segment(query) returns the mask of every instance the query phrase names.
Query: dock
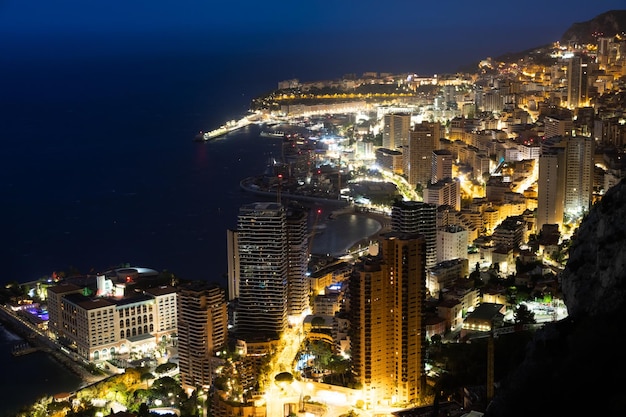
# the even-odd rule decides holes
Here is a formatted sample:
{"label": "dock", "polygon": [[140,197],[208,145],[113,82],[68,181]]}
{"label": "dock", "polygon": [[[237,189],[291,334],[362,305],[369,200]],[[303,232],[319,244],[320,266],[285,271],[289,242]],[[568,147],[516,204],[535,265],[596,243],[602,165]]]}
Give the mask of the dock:
{"label": "dock", "polygon": [[15,356],[21,356],[33,353],[39,350],[39,348],[37,347],[32,346],[26,343],[24,344],[19,344],[14,346],[12,350],[12,355]]}

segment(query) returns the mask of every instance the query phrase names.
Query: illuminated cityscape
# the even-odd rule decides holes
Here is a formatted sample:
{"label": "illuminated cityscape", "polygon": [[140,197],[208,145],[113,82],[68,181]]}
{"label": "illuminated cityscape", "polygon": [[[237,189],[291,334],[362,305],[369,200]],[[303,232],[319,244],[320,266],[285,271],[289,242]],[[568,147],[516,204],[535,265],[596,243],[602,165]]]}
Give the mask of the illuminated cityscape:
{"label": "illuminated cityscape", "polygon": [[[229,263],[228,288],[178,282],[150,269],[130,266],[79,279],[48,283],[37,297],[50,315],[46,321],[29,314],[34,302],[21,299],[5,308],[66,350],[72,358],[109,370],[176,362],[181,385],[188,395],[196,395],[201,412],[217,417],[244,416],[399,416],[405,410],[430,405],[441,395],[436,389],[447,364],[434,353],[441,343],[463,344],[493,337],[494,329],[523,324],[539,326],[568,316],[560,295],[558,278],[566,263],[569,241],[591,206],[626,174],[626,120],[611,98],[624,91],[626,41],[600,37],[597,45],[555,44],[540,51],[544,59],[523,59],[507,63],[484,59],[475,74],[423,77],[413,74],[368,73],[344,80],[301,83],[297,80],[281,81],[276,91],[255,100],[250,115],[201,136],[206,142],[256,123],[264,133],[281,131],[283,160],[275,159],[259,177],[242,179],[242,188],[258,195],[260,201],[240,207],[237,229],[228,232]],[[381,230],[336,254],[313,253],[315,234],[332,232],[334,219],[353,215],[378,219]],[[327,212],[309,213],[305,204],[314,201],[331,207]],[[533,319],[522,324],[520,310],[529,310]],[[485,402],[491,399],[487,374]]]}

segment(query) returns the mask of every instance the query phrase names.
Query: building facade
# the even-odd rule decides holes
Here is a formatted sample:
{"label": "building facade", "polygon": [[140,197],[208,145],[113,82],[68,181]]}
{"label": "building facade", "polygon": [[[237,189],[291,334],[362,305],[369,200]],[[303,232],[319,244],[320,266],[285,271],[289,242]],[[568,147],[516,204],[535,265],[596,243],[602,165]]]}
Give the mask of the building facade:
{"label": "building facade", "polygon": [[287,225],[288,257],[288,315],[293,316],[299,316],[309,310],[309,284],[307,275],[307,270],[309,250],[308,246],[309,242],[308,237],[308,213],[303,207],[293,206],[288,206],[286,219]]}
{"label": "building facade", "polygon": [[408,144],[408,140],[410,128],[411,114],[402,112],[387,113],[383,117],[383,147],[392,150],[403,148]]}
{"label": "building facade", "polygon": [[423,306],[425,295],[425,242],[422,235],[391,232],[381,238],[381,257],[367,257],[357,264],[350,281],[352,326],[352,357],[357,380],[363,385],[366,407],[417,402],[423,390],[425,329]]}
{"label": "building facade", "polygon": [[[147,352],[157,349],[159,343],[168,342],[169,337],[177,333],[177,300],[175,287],[165,286],[150,289],[129,296],[108,294],[101,288],[85,286],[81,287],[71,284],[62,284],[48,288],[49,331],[51,336],[75,351],[76,354],[88,361],[96,362],[113,358],[117,355],[142,355]],[[98,276],[98,285],[105,281],[104,276]]]}
{"label": "building facade", "polygon": [[281,203],[260,202],[245,205],[240,208],[238,218],[239,284],[239,300],[235,325],[237,335],[244,340],[251,341],[260,338],[278,339],[287,326],[288,296],[288,249],[286,211]]}
{"label": "building facade", "polygon": [[447,260],[461,258],[467,258],[468,250],[468,231],[464,228],[458,225],[450,225],[439,228],[437,234],[437,262],[441,262]]}
{"label": "building facade", "polygon": [[222,347],[226,344],[228,336],[228,316],[225,292],[222,288],[210,285],[204,282],[196,282],[181,287],[178,294],[178,349],[181,384],[184,389],[190,391],[197,388],[210,388],[216,363],[216,350]]}
{"label": "building facade", "polygon": [[426,243],[426,252],[425,265],[428,270],[437,263],[437,256],[436,252],[437,244],[437,206],[423,202],[413,201],[398,201],[393,204],[391,215],[391,230],[406,233],[418,233],[423,235]]}
{"label": "building facade", "polygon": [[425,122],[415,125],[409,133],[409,137],[408,146],[403,150],[404,164],[404,172],[408,179],[409,184],[414,187],[418,184],[426,185],[430,182],[432,175],[432,153],[438,145],[441,134],[441,125],[437,122],[434,123]]}

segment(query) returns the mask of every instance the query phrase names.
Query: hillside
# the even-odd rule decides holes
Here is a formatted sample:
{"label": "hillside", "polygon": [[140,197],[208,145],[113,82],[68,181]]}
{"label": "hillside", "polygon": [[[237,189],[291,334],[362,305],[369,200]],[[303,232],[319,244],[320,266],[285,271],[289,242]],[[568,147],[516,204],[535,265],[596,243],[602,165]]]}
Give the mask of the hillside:
{"label": "hillside", "polygon": [[[596,37],[599,33],[603,36],[611,37],[621,34],[622,38],[626,37],[626,10],[612,10],[601,14],[587,21],[572,24],[564,33],[559,41],[563,44],[571,42],[596,44]],[[523,58],[531,58],[539,64],[547,65],[552,59],[546,54],[541,52],[552,44],[547,43],[546,44],[532,47],[526,50],[517,52],[511,52],[495,57],[495,61],[499,62],[512,63],[518,61]],[[459,72],[472,72],[476,70],[478,62],[459,68]]]}
{"label": "hillside", "polygon": [[527,347],[525,359],[520,366],[503,381],[485,415],[489,417],[497,417],[575,415],[623,415],[623,393],[626,386],[626,364],[623,360],[623,348],[620,341],[626,327],[623,316],[626,312],[626,225],[623,220],[626,216],[626,178],[608,191],[601,201],[593,206],[574,237],[569,260],[562,276],[563,295],[570,315],[566,320],[549,324],[535,334],[533,341]]}
{"label": "hillside", "polygon": [[601,36],[612,37],[618,34],[626,34],[626,10],[612,10],[599,15],[590,20],[572,24],[568,30],[563,35],[560,40],[561,43],[566,43],[572,41],[585,44],[590,43],[595,43],[597,34],[601,34]]}

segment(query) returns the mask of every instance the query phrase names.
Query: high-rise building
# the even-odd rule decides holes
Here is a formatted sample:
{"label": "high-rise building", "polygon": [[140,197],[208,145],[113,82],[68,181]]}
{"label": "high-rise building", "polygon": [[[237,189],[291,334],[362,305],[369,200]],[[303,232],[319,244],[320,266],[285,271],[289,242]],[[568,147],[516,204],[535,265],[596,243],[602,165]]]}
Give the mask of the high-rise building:
{"label": "high-rise building", "polygon": [[468,255],[468,231],[464,228],[458,225],[449,225],[438,229],[437,238],[437,262],[439,263],[443,261],[460,258],[463,259],[467,259]]}
{"label": "high-rise building", "polygon": [[287,326],[288,280],[288,249],[286,211],[282,204],[270,202],[258,202],[245,205],[240,208],[238,218],[239,284],[239,299],[235,325],[237,336],[246,341],[252,341],[260,339],[278,339]]}
{"label": "high-rise building", "polygon": [[366,407],[394,403],[415,403],[419,398],[423,388],[424,366],[425,326],[423,308],[425,296],[425,243],[422,235],[391,232],[381,237],[381,258],[366,257],[355,265],[355,271],[350,279],[351,308],[353,335],[351,339],[352,356],[356,378],[363,385]]}
{"label": "high-rise building", "polygon": [[446,205],[450,206],[459,212],[461,209],[461,194],[460,183],[457,179],[453,179],[448,177],[448,178],[441,180],[436,183],[429,184],[427,188],[423,190],[424,202],[437,206]]}
{"label": "high-rise building", "polygon": [[227,232],[227,268],[228,290],[228,301],[236,300],[239,296],[239,253],[238,246],[237,231],[229,229]]}
{"label": "high-rise building", "polygon": [[408,149],[403,149],[404,165],[404,172],[408,179],[409,184],[414,188],[418,183],[425,185],[430,182],[432,175],[432,153],[438,146],[441,134],[441,125],[437,122],[434,123],[424,122],[415,125],[409,133]]}
{"label": "high-rise building", "polygon": [[448,150],[442,149],[436,149],[432,151],[431,166],[431,183],[433,184],[438,182],[447,178],[452,178],[452,171],[453,159],[452,152]]}
{"label": "high-rise building", "polygon": [[539,159],[539,172],[537,186],[537,230],[541,229],[544,224],[554,224],[563,225],[564,215],[575,218],[579,217],[589,210],[592,203],[594,160],[594,139],[590,137],[570,136],[571,137],[553,138],[542,145],[542,153]]}
{"label": "high-rise building", "polygon": [[563,224],[566,165],[564,148],[560,146],[554,146],[550,147],[546,147],[542,150],[542,154],[539,158],[539,165],[537,185],[537,230],[540,230],[544,224]]}
{"label": "high-rise building", "polygon": [[178,307],[178,349],[181,384],[185,390],[192,390],[198,388],[208,389],[211,385],[216,363],[216,350],[226,345],[228,334],[228,316],[225,292],[222,288],[202,282],[195,282],[183,286],[178,293],[179,300]]}
{"label": "high-rise building", "polygon": [[592,202],[593,186],[594,158],[594,139],[590,137],[575,136],[567,138],[565,150],[566,154],[565,202],[564,203],[564,213],[569,216],[578,217],[589,210]]}
{"label": "high-rise building", "polygon": [[408,143],[411,115],[410,113],[388,113],[383,116],[383,147],[388,149],[393,150],[405,147]]}
{"label": "high-rise building", "polygon": [[614,38],[610,37],[598,37],[597,40],[597,58],[596,56],[597,63],[601,65],[601,68],[605,67],[608,62],[609,53],[610,49],[610,46],[613,42]]}
{"label": "high-rise building", "polygon": [[425,264],[427,270],[435,265],[437,261],[436,249],[437,229],[437,206],[423,202],[413,201],[397,201],[392,205],[391,222],[391,230],[406,233],[418,233],[424,236],[426,247]]}
{"label": "high-rise building", "polygon": [[575,55],[570,60],[568,67],[567,78],[568,106],[571,108],[575,108],[585,106],[588,98],[588,89],[587,85],[588,81],[588,64],[580,55]]}
{"label": "high-rise building", "polygon": [[547,116],[544,118],[544,122],[545,138],[548,139],[555,137],[562,137],[571,136],[574,125],[573,121],[571,116],[567,115],[553,115],[551,116]]}
{"label": "high-rise building", "polygon": [[306,275],[308,262],[308,212],[305,208],[291,204],[287,208],[287,213],[286,217],[287,225],[288,257],[288,315],[293,316],[299,316],[309,309],[309,288],[308,279]]}

